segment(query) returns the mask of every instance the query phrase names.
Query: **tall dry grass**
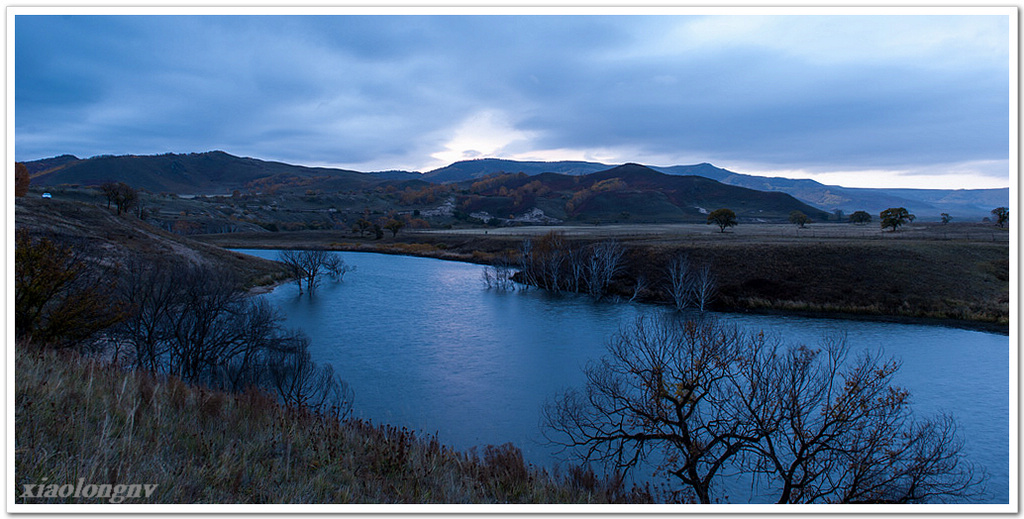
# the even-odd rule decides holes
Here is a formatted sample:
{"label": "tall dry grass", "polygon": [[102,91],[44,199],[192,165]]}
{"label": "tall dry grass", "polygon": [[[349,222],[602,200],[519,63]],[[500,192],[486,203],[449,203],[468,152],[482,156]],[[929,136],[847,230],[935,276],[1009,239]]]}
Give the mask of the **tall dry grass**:
{"label": "tall dry grass", "polygon": [[[230,394],[187,385],[178,379],[131,371],[66,352],[37,349],[21,343],[16,354],[16,424],[15,477],[16,495],[20,496],[24,484],[73,484],[83,477],[86,484],[159,484],[151,498],[128,499],[126,503],[588,503],[650,501],[651,495],[599,480],[585,470],[572,470],[558,479],[525,463],[519,450],[510,445],[484,448],[483,454],[458,452],[439,443],[435,437],[420,438],[409,430],[359,421],[346,421],[281,406],[264,393]],[[44,499],[18,497],[17,502],[46,503],[105,502],[71,497]]]}

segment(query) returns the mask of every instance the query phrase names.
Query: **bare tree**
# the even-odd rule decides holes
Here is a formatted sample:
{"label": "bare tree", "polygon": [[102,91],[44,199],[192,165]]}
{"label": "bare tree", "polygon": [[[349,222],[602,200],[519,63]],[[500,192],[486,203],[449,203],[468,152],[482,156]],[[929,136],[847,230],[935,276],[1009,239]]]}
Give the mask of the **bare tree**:
{"label": "bare tree", "polygon": [[323,249],[315,249],[311,250],[286,250],[279,253],[278,260],[286,265],[291,272],[299,289],[301,295],[305,281],[307,291],[312,295],[320,283],[324,274],[329,275],[337,281],[342,281],[345,274],[355,270],[354,266],[347,265],[342,258]]}
{"label": "bare tree", "polygon": [[338,380],[330,366],[316,367],[308,351],[309,340],[301,332],[285,331],[281,326],[283,319],[264,299],[247,297],[230,273],[203,266],[187,265],[154,265],[132,260],[125,270],[121,285],[129,315],[112,333],[121,343],[130,345],[131,361],[137,367],[155,372],[171,373],[187,381],[238,392],[253,386],[273,389],[285,404],[307,407],[315,411],[346,414],[351,405],[351,393],[343,382]]}
{"label": "bare tree", "polygon": [[562,234],[552,231],[545,235],[540,241],[537,248],[538,258],[541,264],[541,272],[545,288],[558,292],[562,289],[562,272],[566,262],[566,254],[567,242]]}
{"label": "bare tree", "polygon": [[329,275],[336,281],[343,281],[346,274],[356,270],[356,266],[347,264],[341,256],[336,254],[329,254],[324,261],[324,267]]}
{"label": "bare tree", "polygon": [[657,452],[663,469],[703,504],[721,499],[718,486],[725,473],[747,472],[762,487],[778,494],[772,500],[782,503],[849,502],[917,502],[956,500],[971,496],[982,480],[964,457],[954,422],[949,416],[917,421],[909,409],[909,393],[891,383],[900,365],[877,354],[865,354],[850,362],[844,336],[827,337],[818,349],[783,345],[781,340],[760,333],[750,334],[708,319],[685,321],[667,316],[641,318],[614,338],[604,359],[587,367],[585,388],[569,391],[544,409],[550,439],[586,459],[608,462],[618,469],[628,469]]}
{"label": "bare tree", "polygon": [[717,281],[708,264],[701,266],[692,272],[691,281],[691,298],[693,302],[701,312],[705,311],[708,304],[712,302],[717,294]]}
{"label": "bare tree", "polygon": [[514,272],[512,259],[507,254],[501,254],[495,260],[493,264],[485,266],[482,275],[484,282],[488,289],[492,288],[503,291],[515,290],[515,283],[513,279]]}
{"label": "bare tree", "polygon": [[609,240],[595,244],[590,247],[590,259],[586,265],[589,293],[597,297],[601,297],[610,285],[613,279],[622,270],[622,258],[625,251],[619,243],[613,240]]}
{"label": "bare tree", "polygon": [[649,284],[649,280],[645,274],[642,272],[636,275],[633,287],[633,291],[632,295],[629,300],[631,302],[637,299],[640,295],[642,293],[648,289]]}
{"label": "bare tree", "polygon": [[585,246],[571,246],[567,253],[568,275],[567,274],[568,290],[572,292],[580,292],[586,280],[588,252]]}
{"label": "bare tree", "polygon": [[333,368],[329,365],[318,366],[313,362],[308,350],[309,341],[304,335],[296,333],[280,343],[280,347],[271,353],[267,371],[270,385],[285,404],[309,409],[319,412],[331,410],[343,417],[351,410],[352,393],[349,387],[335,375]]}
{"label": "bare tree", "polygon": [[693,278],[690,273],[690,266],[688,258],[685,254],[677,255],[670,259],[666,269],[668,293],[677,310],[681,310],[685,308],[689,305],[693,286]]}
{"label": "bare tree", "polygon": [[534,252],[533,243],[530,238],[526,238],[521,242],[519,250],[519,267],[525,287],[534,286],[538,286],[538,282],[536,268],[534,264]]}
{"label": "bare tree", "polygon": [[118,215],[129,211],[139,203],[139,195],[136,189],[123,182],[106,182],[99,187],[101,191],[107,199],[107,206],[108,210],[112,201],[114,203]]}

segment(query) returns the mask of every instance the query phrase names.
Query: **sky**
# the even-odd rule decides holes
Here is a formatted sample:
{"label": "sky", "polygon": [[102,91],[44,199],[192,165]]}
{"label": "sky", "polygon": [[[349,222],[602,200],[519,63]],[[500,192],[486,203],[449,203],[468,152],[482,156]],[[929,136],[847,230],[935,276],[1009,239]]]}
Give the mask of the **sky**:
{"label": "sky", "polygon": [[802,178],[851,187],[984,188],[1009,186],[1016,135],[1011,135],[1011,39],[1017,41],[1009,10],[992,15],[832,15],[744,15],[742,10],[723,15],[550,15],[74,16],[16,14],[14,24],[14,154],[20,162],[68,153],[81,156],[217,151],[269,160],[370,171],[397,169],[427,171],[459,160],[488,157],[528,160],[587,160],[614,164],[633,162],[663,166],[706,162],[741,173]]}

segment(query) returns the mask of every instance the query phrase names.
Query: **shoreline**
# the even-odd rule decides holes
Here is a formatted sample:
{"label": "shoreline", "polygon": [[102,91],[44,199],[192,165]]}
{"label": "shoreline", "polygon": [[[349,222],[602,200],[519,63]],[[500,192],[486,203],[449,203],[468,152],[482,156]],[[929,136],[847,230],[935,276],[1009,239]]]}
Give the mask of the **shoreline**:
{"label": "shoreline", "polygon": [[[936,326],[999,334],[1009,336],[1010,332],[1009,323],[963,319],[847,311],[822,311],[807,309],[768,308],[760,307],[726,306],[719,304],[714,307],[713,311],[721,313],[788,316],[845,321],[860,321],[927,326]],[[491,265],[494,254],[481,252],[477,254],[452,251],[436,248],[402,247],[409,244],[377,244],[342,242],[334,242],[324,247],[328,250],[340,252],[357,252],[419,257],[481,265]],[[251,295],[261,295],[272,291],[282,285],[293,282],[289,280],[278,280],[271,284],[252,287],[249,291]],[[286,250],[276,246],[246,246],[244,247],[224,247],[229,250],[246,249],[271,250]],[[670,306],[667,302],[645,299],[636,302],[662,307]]]}

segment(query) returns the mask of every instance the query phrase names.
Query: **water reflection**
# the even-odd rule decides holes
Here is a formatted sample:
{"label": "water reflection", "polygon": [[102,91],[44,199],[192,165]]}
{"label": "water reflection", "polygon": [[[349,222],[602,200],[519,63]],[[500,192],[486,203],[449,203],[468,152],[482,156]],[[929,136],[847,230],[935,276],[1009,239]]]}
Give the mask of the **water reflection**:
{"label": "water reflection", "polygon": [[[663,311],[646,305],[597,303],[584,296],[552,294],[538,290],[510,293],[484,289],[480,266],[429,259],[362,253],[342,253],[346,262],[359,267],[341,283],[325,282],[313,297],[299,297],[295,285],[283,285],[266,296],[287,315],[288,325],[303,329],[312,339],[311,353],[321,362],[330,362],[355,391],[354,415],[438,434],[443,442],[464,449],[479,445],[515,442],[531,462],[548,465],[554,460],[554,449],[540,443],[540,406],[566,388],[583,385],[582,366],[602,355],[609,338],[642,311]],[[1007,336],[942,327],[790,317],[723,314],[721,320],[782,335],[786,341],[816,344],[826,332],[844,331],[854,351],[880,349],[904,362],[898,381],[911,390],[916,413],[952,412],[959,418],[971,460],[985,466],[990,475],[989,492],[992,502],[1008,501],[1009,417],[1009,341]],[[277,251],[241,251],[273,259]]]}

